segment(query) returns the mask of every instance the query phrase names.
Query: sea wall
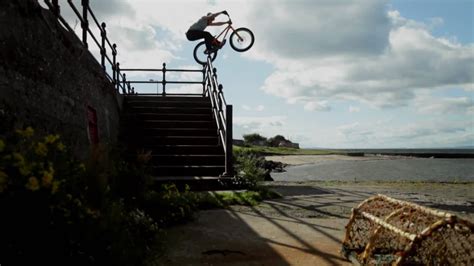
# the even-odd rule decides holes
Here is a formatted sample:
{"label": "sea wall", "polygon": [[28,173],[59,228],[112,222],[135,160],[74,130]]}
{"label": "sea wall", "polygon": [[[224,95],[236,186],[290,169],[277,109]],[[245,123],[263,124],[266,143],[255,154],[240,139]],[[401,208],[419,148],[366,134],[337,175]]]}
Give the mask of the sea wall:
{"label": "sea wall", "polygon": [[106,77],[100,65],[75,35],[64,28],[49,10],[43,9],[36,0],[0,1],[0,134],[6,134],[10,129],[31,126],[42,133],[58,133],[79,158],[86,158],[92,143],[112,144],[116,142],[119,128],[119,120],[122,98],[115,91],[114,87]]}

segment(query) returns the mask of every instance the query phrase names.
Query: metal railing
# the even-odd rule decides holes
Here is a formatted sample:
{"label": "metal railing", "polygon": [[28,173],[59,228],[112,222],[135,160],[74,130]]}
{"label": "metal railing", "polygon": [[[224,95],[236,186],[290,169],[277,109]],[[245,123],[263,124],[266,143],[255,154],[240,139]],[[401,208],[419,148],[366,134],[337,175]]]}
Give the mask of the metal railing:
{"label": "metal railing", "polygon": [[[225,171],[222,176],[229,176],[233,175],[232,157],[232,114],[233,110],[232,105],[228,105],[225,100],[223,92],[223,86],[217,82],[217,72],[209,58],[207,64],[203,66],[203,69],[167,69],[165,62],[162,69],[144,69],[120,68],[120,64],[117,60],[117,45],[108,39],[105,22],[100,23],[89,5],[89,0],[81,0],[81,12],[71,0],[67,0],[70,7],[81,23],[82,34],[80,39],[61,14],[58,0],[43,0],[62,25],[82,42],[83,46],[90,52],[89,48],[88,37],[92,38],[93,41],[100,50],[100,64],[105,75],[113,85],[117,93],[128,94],[137,94],[132,84],[138,84],[153,83],[162,85],[162,95],[179,95],[179,93],[166,93],[166,84],[202,84],[202,93],[194,95],[205,97],[209,97],[211,101],[213,116],[217,124],[217,133],[219,140],[219,144],[223,147],[225,154]],[[188,81],[166,80],[166,72],[189,72],[202,73],[202,80],[196,81]],[[162,72],[162,81],[148,80],[127,80],[126,72]],[[89,16],[100,31],[100,41],[93,33],[89,24]],[[108,69],[112,69],[112,75],[108,74]],[[193,95],[189,93],[182,93],[186,95]],[[106,52],[111,51],[111,56]]]}
{"label": "metal railing", "polygon": [[[132,93],[132,89],[125,83],[120,81],[126,80],[126,76],[121,74],[119,64],[117,61],[117,45],[109,40],[107,36],[106,26],[105,22],[100,23],[89,5],[89,0],[81,0],[81,12],[72,1],[74,0],[67,0],[68,5],[79,20],[81,24],[82,31],[81,38],[75,34],[75,32],[61,15],[60,8],[58,0],[44,0],[44,2],[64,27],[81,41],[84,47],[90,52],[89,48],[88,37],[90,36],[100,51],[100,64],[105,75],[114,86],[119,94],[120,90],[124,93]],[[89,17],[90,17],[100,32],[100,40],[94,35],[89,23]],[[106,70],[111,69],[112,75]],[[111,55],[106,52],[111,51]]]}
{"label": "metal railing", "polygon": [[[204,96],[205,92],[205,67],[202,69],[180,69],[166,68],[166,63],[163,64],[161,69],[147,69],[129,68],[119,69],[119,73],[126,72],[161,72],[162,77],[161,80],[155,80],[151,79],[147,80],[126,80],[126,73],[123,74],[124,78],[123,82],[127,87],[131,87],[131,93],[136,93],[135,88],[130,86],[133,84],[157,84],[161,84],[162,88],[161,95],[165,96],[168,95],[200,95]],[[197,94],[189,93],[167,93],[166,88],[166,84],[198,84],[202,85],[202,93]],[[202,73],[202,79],[197,81],[168,80],[166,78],[166,72],[175,72]],[[157,93],[138,93],[141,95],[155,95],[160,94],[157,86]]]}
{"label": "metal railing", "polygon": [[213,117],[214,117],[218,127],[217,131],[220,142],[224,148],[225,156],[225,172],[222,176],[233,176],[233,164],[232,160],[233,152],[233,123],[232,119],[233,113],[233,106],[226,103],[223,91],[223,86],[217,82],[217,70],[213,67],[212,62],[208,56],[208,60],[205,66],[205,87],[206,85],[204,96],[209,97],[211,101]]}

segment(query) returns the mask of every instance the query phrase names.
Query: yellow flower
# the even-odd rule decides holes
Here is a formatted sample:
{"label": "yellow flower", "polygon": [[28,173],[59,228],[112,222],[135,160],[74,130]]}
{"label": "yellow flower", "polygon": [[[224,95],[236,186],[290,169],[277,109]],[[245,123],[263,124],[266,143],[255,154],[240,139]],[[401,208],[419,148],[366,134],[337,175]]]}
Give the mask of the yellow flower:
{"label": "yellow flower", "polygon": [[20,153],[16,152],[15,152],[12,154],[14,159],[18,161],[18,163],[19,163],[23,164],[24,162],[24,158]]}
{"label": "yellow flower", "polygon": [[4,152],[3,151],[5,147],[5,144],[3,140],[1,138],[0,140],[0,152]]}
{"label": "yellow flower", "polygon": [[52,173],[45,171],[43,176],[42,179],[42,184],[44,187],[48,187],[52,185],[51,184],[53,179],[53,173]]}
{"label": "yellow flower", "polygon": [[40,188],[39,185],[38,179],[35,177],[30,177],[28,180],[28,182],[25,187],[30,190],[33,191],[35,191],[39,189]]}
{"label": "yellow flower", "polygon": [[42,184],[45,187],[50,187],[54,176],[54,169],[51,163],[49,163],[49,170],[47,171],[43,171]]}
{"label": "yellow flower", "polygon": [[60,141],[57,145],[57,149],[60,151],[64,151],[65,147],[66,146],[62,143]]}
{"label": "yellow flower", "polygon": [[21,136],[26,137],[24,138],[30,137],[34,135],[34,131],[32,127],[28,127],[24,130],[16,130],[17,133]]}
{"label": "yellow flower", "polygon": [[26,176],[28,176],[31,172],[30,168],[25,162],[23,155],[17,152],[15,152],[11,155],[13,155],[13,159],[17,160],[16,161],[13,165],[18,168],[19,171],[21,175]]}
{"label": "yellow flower", "polygon": [[38,142],[35,148],[35,153],[40,156],[46,156],[48,152],[47,146],[43,143],[39,142],[39,144]]}
{"label": "yellow flower", "polygon": [[0,192],[3,192],[7,185],[8,181],[7,179],[8,177],[6,173],[2,171],[0,171]]}
{"label": "yellow flower", "polygon": [[22,176],[28,176],[31,172],[31,170],[24,164],[20,166],[19,171]]}
{"label": "yellow flower", "polygon": [[54,181],[53,180],[52,185],[51,193],[54,194],[59,190],[59,187],[61,183],[60,181]]}
{"label": "yellow flower", "polygon": [[79,164],[79,169],[83,171],[86,171],[86,165],[85,167],[84,163],[80,163],[82,164]]}
{"label": "yellow flower", "polygon": [[49,135],[45,137],[45,143],[48,144],[52,144],[57,141],[60,137],[59,135]]}

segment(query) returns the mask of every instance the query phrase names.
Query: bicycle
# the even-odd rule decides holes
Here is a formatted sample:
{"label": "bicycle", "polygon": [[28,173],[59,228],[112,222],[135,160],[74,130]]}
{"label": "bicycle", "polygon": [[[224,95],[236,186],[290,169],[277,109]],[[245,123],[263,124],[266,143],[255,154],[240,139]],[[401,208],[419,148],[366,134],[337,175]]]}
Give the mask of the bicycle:
{"label": "bicycle", "polygon": [[223,36],[221,41],[219,41],[223,44],[221,47],[215,48],[214,52],[208,53],[206,51],[206,46],[204,41],[198,43],[194,49],[193,55],[195,60],[200,64],[205,65],[207,62],[207,57],[210,57],[213,62],[217,56],[217,52],[224,46],[226,42],[226,38],[229,32],[232,31],[230,35],[230,44],[233,49],[238,52],[244,52],[250,49],[253,45],[255,40],[253,32],[249,29],[243,27],[235,29],[232,25],[232,22],[228,14],[226,14],[229,19],[229,24],[217,35],[213,37],[218,40]]}

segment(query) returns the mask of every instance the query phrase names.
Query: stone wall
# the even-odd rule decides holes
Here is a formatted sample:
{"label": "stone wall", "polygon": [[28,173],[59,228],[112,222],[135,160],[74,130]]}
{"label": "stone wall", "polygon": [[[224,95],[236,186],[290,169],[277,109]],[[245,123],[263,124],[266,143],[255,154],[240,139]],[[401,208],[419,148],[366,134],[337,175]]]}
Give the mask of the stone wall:
{"label": "stone wall", "polygon": [[11,129],[31,126],[37,130],[46,133],[58,133],[79,158],[85,158],[90,150],[91,142],[88,126],[87,111],[93,109],[97,115],[97,121],[99,142],[107,144],[115,143],[118,133],[121,104],[121,96],[116,93],[113,86],[106,78],[100,65],[82,45],[79,39],[59,24],[53,14],[48,10],[41,8],[36,0],[17,0],[13,1],[0,1],[0,135]]}

